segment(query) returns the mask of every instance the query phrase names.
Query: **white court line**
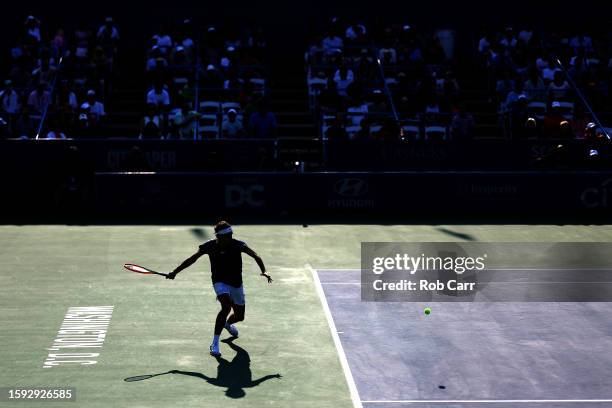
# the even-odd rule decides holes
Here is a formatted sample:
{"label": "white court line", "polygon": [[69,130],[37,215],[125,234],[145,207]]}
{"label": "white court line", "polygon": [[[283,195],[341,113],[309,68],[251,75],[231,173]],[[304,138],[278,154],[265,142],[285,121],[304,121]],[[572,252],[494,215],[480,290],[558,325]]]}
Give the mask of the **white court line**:
{"label": "white court line", "polygon": [[[612,265],[611,267],[591,268],[533,268],[487,268],[483,271],[579,271],[612,271]],[[317,270],[326,271],[361,271],[361,268],[321,268]]]}
{"label": "white court line", "polygon": [[361,285],[361,282],[321,282],[322,285]]}
{"label": "white court line", "polygon": [[308,265],[308,267],[311,271],[315,284],[316,290],[321,302],[331,333],[347,383],[354,408],[363,408],[354,379],[353,378],[349,365],[332,316],[317,272],[312,266]]}
{"label": "white court line", "polygon": [[563,399],[540,399],[506,400],[486,399],[484,400],[379,400],[361,401],[362,403],[375,404],[386,404],[409,403],[422,403],[426,404],[445,403],[513,403],[608,403],[612,402],[612,399],[569,399],[571,400]]}
{"label": "white court line", "polygon": [[[501,281],[499,282],[492,281],[490,282],[484,282],[488,285],[495,284],[612,284],[612,281],[588,281],[584,282],[580,281],[553,281],[549,282],[545,281],[541,282],[533,281],[528,281],[506,282]],[[321,282],[322,285],[362,285],[362,282]]]}

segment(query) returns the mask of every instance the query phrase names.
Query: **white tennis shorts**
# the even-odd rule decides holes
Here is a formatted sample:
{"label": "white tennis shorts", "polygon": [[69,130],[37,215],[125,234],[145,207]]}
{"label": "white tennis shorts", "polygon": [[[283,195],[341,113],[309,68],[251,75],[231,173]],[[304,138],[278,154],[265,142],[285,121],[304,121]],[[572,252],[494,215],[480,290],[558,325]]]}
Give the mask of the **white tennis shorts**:
{"label": "white tennis shorts", "polygon": [[228,294],[232,302],[237,305],[245,305],[245,298],[243,286],[238,287],[234,287],[227,284],[220,282],[218,282],[213,284],[214,289],[217,297],[223,294]]}

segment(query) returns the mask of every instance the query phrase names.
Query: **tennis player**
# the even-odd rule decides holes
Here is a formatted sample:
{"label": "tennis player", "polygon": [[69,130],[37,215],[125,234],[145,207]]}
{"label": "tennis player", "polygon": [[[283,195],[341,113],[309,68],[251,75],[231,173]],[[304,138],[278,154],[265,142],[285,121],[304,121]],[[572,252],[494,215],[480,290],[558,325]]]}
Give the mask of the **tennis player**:
{"label": "tennis player", "polygon": [[[261,270],[261,274],[270,284],[273,280],[267,273],[263,262],[256,252],[249,248],[245,242],[233,239],[233,231],[231,225],[225,221],[221,221],[214,226],[216,239],[210,240],[199,246],[198,252],[186,259],[172,272],[168,274],[167,279],[174,279],[178,273],[195,263],[203,255],[208,254],[211,266],[213,288],[221,307],[216,319],[213,341],[210,347],[210,354],[214,356],[220,356],[219,347],[219,337],[224,327],[233,337],[238,337],[238,331],[234,324],[244,320],[245,312],[245,298],[242,277],[242,253],[249,255],[255,260]],[[234,311],[229,317],[230,311]]]}

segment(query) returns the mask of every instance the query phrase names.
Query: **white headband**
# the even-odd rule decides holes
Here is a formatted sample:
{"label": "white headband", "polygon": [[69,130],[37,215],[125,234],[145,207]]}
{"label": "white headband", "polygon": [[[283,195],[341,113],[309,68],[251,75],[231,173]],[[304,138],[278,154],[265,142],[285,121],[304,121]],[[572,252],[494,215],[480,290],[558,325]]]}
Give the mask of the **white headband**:
{"label": "white headband", "polygon": [[232,227],[230,226],[227,227],[215,233],[215,235],[222,235],[229,234],[233,233]]}

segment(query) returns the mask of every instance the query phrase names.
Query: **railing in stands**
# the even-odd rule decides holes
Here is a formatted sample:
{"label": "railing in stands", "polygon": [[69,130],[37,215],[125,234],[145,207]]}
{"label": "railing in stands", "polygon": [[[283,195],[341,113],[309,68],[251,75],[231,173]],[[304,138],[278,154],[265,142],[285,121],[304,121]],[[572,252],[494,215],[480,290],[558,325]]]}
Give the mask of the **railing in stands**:
{"label": "railing in stands", "polygon": [[589,102],[584,95],[562,63],[559,58],[553,57],[558,67],[560,67],[564,74],[569,84],[576,94],[580,99],[584,107],[590,114],[593,121],[598,127],[608,140],[612,140],[607,130],[603,125],[598,116],[594,111],[591,106]]}
{"label": "railing in stands", "polygon": [[396,109],[393,96],[387,83],[386,77],[384,71],[381,61],[379,57],[379,49],[374,45],[371,46],[375,54],[374,57],[381,76],[383,88],[386,95],[389,101],[389,105],[391,109],[394,118],[396,122],[399,126],[399,116]]}
{"label": "railing in stands", "polygon": [[56,70],[55,75],[51,84],[49,91],[50,95],[49,97],[49,101],[44,108],[43,113],[42,111],[41,117],[35,138],[37,141],[40,137],[40,135],[44,128],[44,126],[49,109],[53,103],[53,96],[58,77],[60,76],[63,59],[63,57],[60,57]]}

